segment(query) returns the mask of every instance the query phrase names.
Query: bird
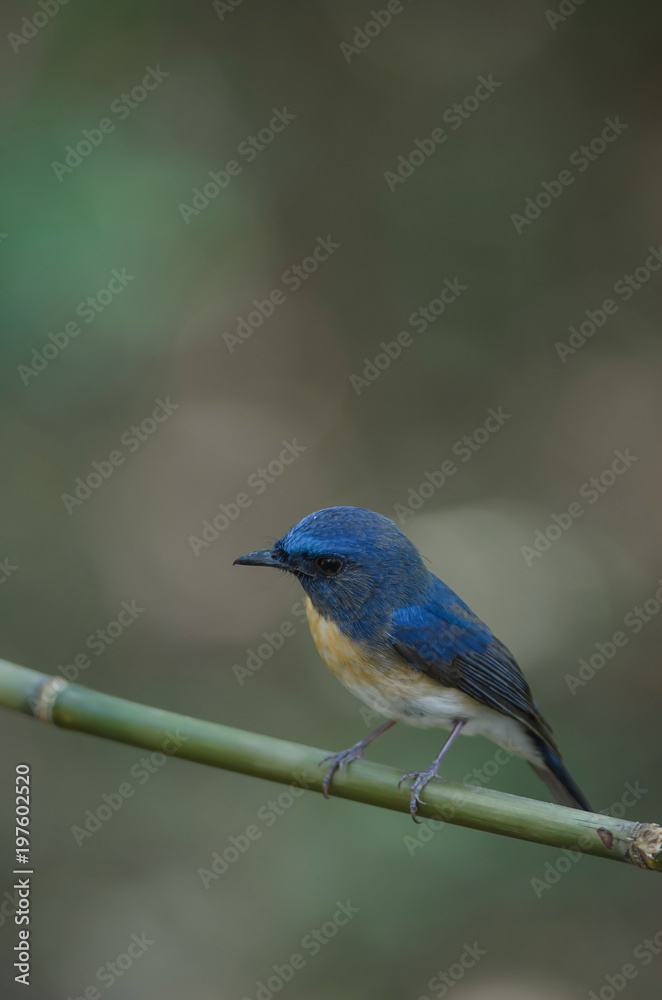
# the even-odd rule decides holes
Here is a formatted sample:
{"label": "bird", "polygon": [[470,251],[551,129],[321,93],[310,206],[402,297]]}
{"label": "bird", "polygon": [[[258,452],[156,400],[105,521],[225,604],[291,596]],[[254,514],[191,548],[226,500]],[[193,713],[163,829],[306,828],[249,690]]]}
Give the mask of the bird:
{"label": "bird", "polygon": [[364,756],[366,747],[399,721],[423,728],[438,727],[450,733],[437,755],[425,769],[403,775],[400,784],[410,779],[410,813],[415,822],[424,786],[438,774],[441,761],[458,735],[483,735],[526,760],[561,805],[588,811],[592,809],[565,767],[550,727],[537,706],[529,686],[511,652],[453,590],[428,569],[416,547],[391,519],[363,507],[333,506],[306,515],[270,547],[235,558],[235,565],[273,567],[293,575],[304,589],[307,620],[317,650],[327,667],[350,691],[387,721],[346,750],[323,758],[330,763],[322,784],[327,797],[334,773]]}

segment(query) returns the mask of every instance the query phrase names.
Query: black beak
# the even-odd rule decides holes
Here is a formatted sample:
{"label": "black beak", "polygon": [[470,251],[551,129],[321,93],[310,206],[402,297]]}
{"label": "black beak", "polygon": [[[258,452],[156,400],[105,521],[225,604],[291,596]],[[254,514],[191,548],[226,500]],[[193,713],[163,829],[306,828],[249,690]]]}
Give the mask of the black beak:
{"label": "black beak", "polygon": [[235,559],[233,565],[263,566],[287,569],[281,557],[271,548],[266,550],[258,550],[239,557]]}

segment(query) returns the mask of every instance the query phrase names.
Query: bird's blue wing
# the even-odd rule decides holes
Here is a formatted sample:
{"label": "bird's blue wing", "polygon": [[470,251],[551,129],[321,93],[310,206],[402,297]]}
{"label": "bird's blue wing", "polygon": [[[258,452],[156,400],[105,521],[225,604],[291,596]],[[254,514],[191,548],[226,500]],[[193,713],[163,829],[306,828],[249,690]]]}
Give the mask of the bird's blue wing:
{"label": "bird's blue wing", "polygon": [[542,738],[549,746],[554,746],[550,735],[551,729],[541,715],[533,699],[529,686],[510,652],[452,591],[435,578],[435,586],[428,600],[421,604],[397,609],[391,617],[391,640],[397,652],[413,667],[445,686],[456,688],[484,705],[519,721]]}

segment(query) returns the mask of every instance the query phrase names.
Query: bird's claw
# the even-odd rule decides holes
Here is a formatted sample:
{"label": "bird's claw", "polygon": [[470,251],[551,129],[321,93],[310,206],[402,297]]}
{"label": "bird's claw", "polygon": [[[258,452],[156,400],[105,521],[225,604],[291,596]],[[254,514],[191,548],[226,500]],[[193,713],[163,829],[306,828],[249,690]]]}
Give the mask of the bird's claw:
{"label": "bird's claw", "polygon": [[319,763],[319,767],[325,762],[330,760],[332,762],[324,778],[322,785],[322,792],[324,797],[328,798],[330,784],[334,774],[338,767],[342,773],[351,761],[364,758],[365,752],[364,747],[358,746],[353,746],[348,749],[335,754],[325,756]]}
{"label": "bird's claw", "polygon": [[408,779],[414,779],[411,786],[410,809],[410,814],[415,823],[421,822],[417,817],[418,805],[424,805],[426,804],[419,794],[432,777],[434,777],[436,772],[428,770],[420,772],[414,772],[403,775],[398,784],[398,789]]}

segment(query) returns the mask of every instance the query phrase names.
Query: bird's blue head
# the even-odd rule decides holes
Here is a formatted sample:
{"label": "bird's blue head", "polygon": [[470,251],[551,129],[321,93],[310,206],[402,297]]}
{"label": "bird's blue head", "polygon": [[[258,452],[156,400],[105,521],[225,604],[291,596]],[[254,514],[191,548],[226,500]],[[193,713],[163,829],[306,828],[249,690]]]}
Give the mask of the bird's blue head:
{"label": "bird's blue head", "polygon": [[235,564],[269,566],[284,570],[296,576],[317,610],[325,617],[332,620],[348,633],[377,636],[392,611],[420,599],[429,585],[429,574],[417,549],[390,519],[363,508],[342,506],[323,509],[306,516],[268,549],[250,553],[235,560]]}

